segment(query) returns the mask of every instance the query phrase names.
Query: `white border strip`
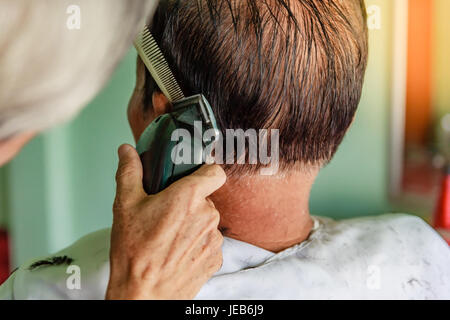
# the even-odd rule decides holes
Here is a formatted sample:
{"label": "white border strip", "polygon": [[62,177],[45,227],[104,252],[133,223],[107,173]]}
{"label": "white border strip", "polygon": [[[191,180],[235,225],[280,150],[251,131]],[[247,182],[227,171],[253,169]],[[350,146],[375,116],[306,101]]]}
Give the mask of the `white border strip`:
{"label": "white border strip", "polygon": [[396,197],[400,196],[402,192],[403,167],[404,149],[406,105],[407,69],[408,47],[408,0],[394,0],[393,27],[393,48],[392,71],[392,91],[391,102],[392,108],[391,113],[390,134],[391,138],[390,151],[390,192],[391,196]]}

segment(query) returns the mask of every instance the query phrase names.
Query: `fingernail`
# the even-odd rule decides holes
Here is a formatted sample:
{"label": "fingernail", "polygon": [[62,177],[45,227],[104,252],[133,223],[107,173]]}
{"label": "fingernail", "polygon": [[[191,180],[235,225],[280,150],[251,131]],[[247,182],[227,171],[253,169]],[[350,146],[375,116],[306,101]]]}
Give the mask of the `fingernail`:
{"label": "fingernail", "polygon": [[121,158],[127,154],[130,150],[131,147],[129,145],[125,144],[121,146],[120,146],[118,150],[119,159],[120,158]]}

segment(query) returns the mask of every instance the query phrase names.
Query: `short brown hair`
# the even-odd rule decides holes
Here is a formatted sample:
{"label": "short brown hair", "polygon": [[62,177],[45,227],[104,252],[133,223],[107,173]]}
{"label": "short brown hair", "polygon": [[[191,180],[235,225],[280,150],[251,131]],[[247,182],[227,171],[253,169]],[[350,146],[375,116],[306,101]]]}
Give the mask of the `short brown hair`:
{"label": "short brown hair", "polygon": [[[368,53],[368,36],[364,0],[180,0],[160,3],[151,27],[186,95],[203,93],[211,104],[221,129],[280,129],[280,168],[290,168],[296,165],[322,165],[331,160],[353,119],[360,100]],[[147,80],[147,94],[152,94],[152,82]]]}

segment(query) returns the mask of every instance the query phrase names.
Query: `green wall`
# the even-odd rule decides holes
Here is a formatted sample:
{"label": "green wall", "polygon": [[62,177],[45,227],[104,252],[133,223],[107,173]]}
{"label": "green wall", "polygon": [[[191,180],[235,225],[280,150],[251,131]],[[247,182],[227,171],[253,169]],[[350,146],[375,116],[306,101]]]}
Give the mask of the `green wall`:
{"label": "green wall", "polygon": [[[126,107],[134,86],[135,70],[135,54],[134,50],[127,55],[108,86],[75,120],[42,135],[30,143],[8,167],[8,204],[7,211],[9,226],[13,239],[13,263],[17,265],[29,258],[58,250],[66,246],[84,234],[110,225],[112,220],[111,206],[113,201],[115,185],[114,178],[117,162],[116,150],[120,144],[133,142],[126,119]],[[388,169],[387,165],[390,92],[391,19],[392,5],[390,0],[367,1],[368,5],[375,3],[381,6],[383,15],[382,29],[370,31],[370,58],[363,98],[357,118],[332,164],[321,173],[312,193],[311,205],[313,213],[339,218],[382,213],[391,210],[387,197]]]}
{"label": "green wall", "polygon": [[6,227],[7,223],[7,202],[6,204],[7,198],[7,192],[6,194],[7,189],[6,172],[6,168],[0,168],[0,228]]}
{"label": "green wall", "polygon": [[434,0],[434,27],[435,35],[433,39],[434,45],[433,58],[434,56],[433,72],[434,90],[433,94],[434,98],[434,106],[437,110],[436,115],[439,117],[450,112],[450,89],[449,85],[450,81],[450,19],[450,0]]}

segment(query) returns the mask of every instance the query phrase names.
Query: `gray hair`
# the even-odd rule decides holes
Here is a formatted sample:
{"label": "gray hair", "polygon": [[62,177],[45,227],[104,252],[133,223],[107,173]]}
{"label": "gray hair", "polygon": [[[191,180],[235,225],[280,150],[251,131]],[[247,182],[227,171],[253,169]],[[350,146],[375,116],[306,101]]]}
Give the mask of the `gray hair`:
{"label": "gray hair", "polygon": [[[131,46],[134,37],[152,14],[157,1],[149,0],[0,0],[0,140],[25,131],[40,131],[69,119],[78,113],[98,92],[105,84],[120,60]],[[68,22],[72,15],[71,8],[80,9],[80,24],[73,29]]]}

